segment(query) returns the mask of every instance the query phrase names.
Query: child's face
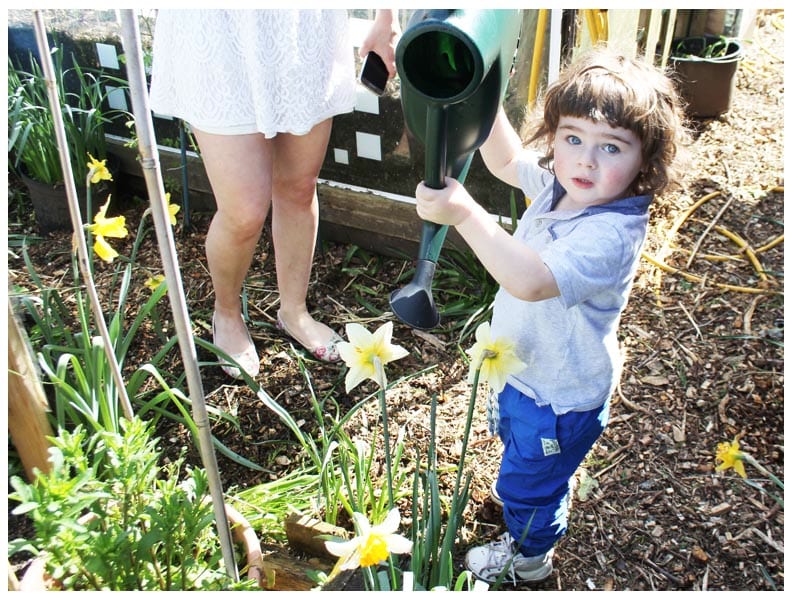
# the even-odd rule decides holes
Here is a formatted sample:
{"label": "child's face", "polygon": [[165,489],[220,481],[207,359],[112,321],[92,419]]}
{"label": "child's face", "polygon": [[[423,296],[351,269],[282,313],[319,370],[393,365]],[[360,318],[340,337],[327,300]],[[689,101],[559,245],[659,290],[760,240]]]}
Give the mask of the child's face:
{"label": "child's face", "polygon": [[631,186],[642,166],[641,143],[635,132],[622,128],[614,128],[607,124],[577,117],[561,116],[554,139],[554,171],[560,183],[566,191],[572,207],[577,208],[604,204],[629,195]]}

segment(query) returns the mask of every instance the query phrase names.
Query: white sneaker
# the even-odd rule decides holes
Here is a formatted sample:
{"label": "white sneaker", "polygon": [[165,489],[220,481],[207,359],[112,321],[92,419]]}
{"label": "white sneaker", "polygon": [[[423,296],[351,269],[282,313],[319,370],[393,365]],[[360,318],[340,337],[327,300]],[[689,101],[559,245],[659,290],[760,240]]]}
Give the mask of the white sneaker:
{"label": "white sneaker", "polygon": [[494,583],[502,572],[507,572],[506,580],[516,584],[520,582],[540,581],[548,577],[553,569],[552,561],[553,549],[541,555],[533,557],[525,557],[516,548],[517,544],[509,533],[505,533],[497,540],[485,545],[473,548],[467,552],[465,559],[465,565],[476,577],[489,583]]}

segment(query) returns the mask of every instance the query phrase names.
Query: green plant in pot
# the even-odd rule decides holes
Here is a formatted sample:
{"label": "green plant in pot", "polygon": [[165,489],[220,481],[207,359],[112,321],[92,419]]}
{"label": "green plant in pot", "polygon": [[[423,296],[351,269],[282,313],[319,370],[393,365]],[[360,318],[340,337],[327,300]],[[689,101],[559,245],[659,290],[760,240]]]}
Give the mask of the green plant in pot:
{"label": "green plant in pot", "polygon": [[671,44],[669,62],[679,91],[687,104],[686,110],[689,115],[702,118],[719,116],[730,109],[732,97],[735,91],[735,76],[738,64],[744,58],[740,41],[718,35],[703,35],[675,39]]}
{"label": "green plant in pot", "polygon": [[[122,421],[122,432],[101,430],[89,435],[80,426],[72,432],[62,430],[52,441],[49,473],[40,473],[31,484],[16,476],[10,478],[15,492],[8,497],[18,503],[14,513],[28,515],[35,529],[31,539],[16,539],[9,544],[9,557],[24,550],[38,557],[22,579],[22,590],[47,589],[125,591],[258,589],[259,580],[246,578],[237,583],[224,568],[209,495],[205,469],[184,467],[183,457],[165,464],[156,438],[151,437],[152,426],[139,418]],[[242,536],[249,537],[249,526],[241,521]],[[256,555],[260,561],[260,546]]]}
{"label": "green plant in pot", "polygon": [[[42,233],[71,226],[65,198],[64,180],[57,143],[54,118],[50,109],[46,79],[37,61],[31,55],[29,71],[8,58],[8,140],[9,164],[23,180],[28,188],[36,210],[37,222]],[[105,109],[108,94],[107,84],[122,88],[125,83],[102,72],[83,68],[76,64],[64,69],[62,47],[52,50],[54,68],[55,84],[60,102],[73,175],[78,189],[82,189],[88,172],[89,155],[99,161],[107,160],[106,127],[110,120],[125,115],[124,111]],[[39,191],[51,197],[52,205],[36,205]],[[82,198],[83,219],[89,215]]]}

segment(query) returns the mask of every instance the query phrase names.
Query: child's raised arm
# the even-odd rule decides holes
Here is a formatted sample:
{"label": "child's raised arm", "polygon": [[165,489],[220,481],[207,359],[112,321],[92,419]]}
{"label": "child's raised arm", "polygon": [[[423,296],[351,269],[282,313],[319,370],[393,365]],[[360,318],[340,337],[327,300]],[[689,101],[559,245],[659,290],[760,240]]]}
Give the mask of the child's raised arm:
{"label": "child's raised arm", "polygon": [[523,151],[523,145],[518,135],[510,123],[501,105],[489,136],[480,149],[481,155],[489,171],[500,180],[514,187],[519,187],[517,167],[517,159]]}
{"label": "child's raised arm", "polygon": [[484,208],[474,200],[457,180],[446,176],[444,189],[433,189],[422,183],[416,188],[417,211],[422,219],[436,223],[454,226],[493,278],[513,296],[526,301],[537,301],[558,296],[559,290],[553,275],[536,251],[514,238],[499,225]]}

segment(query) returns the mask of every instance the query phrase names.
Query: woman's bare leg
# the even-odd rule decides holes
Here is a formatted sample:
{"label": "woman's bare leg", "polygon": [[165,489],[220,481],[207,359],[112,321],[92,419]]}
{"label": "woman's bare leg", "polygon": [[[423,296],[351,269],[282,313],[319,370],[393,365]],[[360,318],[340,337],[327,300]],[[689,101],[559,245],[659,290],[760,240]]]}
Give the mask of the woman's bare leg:
{"label": "woman's bare leg", "polygon": [[280,133],[274,140],[272,203],[272,227],[280,302],[280,317],[291,333],[309,349],[327,345],[335,332],[327,326],[314,320],[307,311],[306,298],[312,268],[318,224],[318,203],[316,193],[316,180],[324,159],[331,129],[331,118],[315,126],[308,134],[301,136]]}
{"label": "woman's bare leg", "polygon": [[254,255],[271,203],[272,140],[268,140],[261,134],[239,135],[216,135],[194,130],[217,204],[217,211],[212,220],[206,239],[206,253],[215,295],[215,343],[229,354],[238,354],[248,348],[248,332],[241,316],[240,292]]}

